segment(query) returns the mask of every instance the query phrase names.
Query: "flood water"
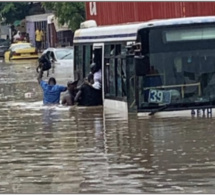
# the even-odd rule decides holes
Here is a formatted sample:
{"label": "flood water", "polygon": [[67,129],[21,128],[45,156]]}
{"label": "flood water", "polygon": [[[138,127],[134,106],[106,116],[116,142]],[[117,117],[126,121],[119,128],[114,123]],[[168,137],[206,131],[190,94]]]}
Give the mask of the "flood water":
{"label": "flood water", "polygon": [[[0,160],[0,193],[215,193],[215,139],[214,118],[160,118],[142,119],[132,115],[127,118],[117,114],[104,114],[101,108],[69,108],[60,106],[52,107],[42,107],[42,92],[36,80],[36,61],[26,61],[9,64],[0,63],[0,149],[1,153]],[[59,84],[66,84],[69,79],[69,67],[57,67],[54,74]]]}

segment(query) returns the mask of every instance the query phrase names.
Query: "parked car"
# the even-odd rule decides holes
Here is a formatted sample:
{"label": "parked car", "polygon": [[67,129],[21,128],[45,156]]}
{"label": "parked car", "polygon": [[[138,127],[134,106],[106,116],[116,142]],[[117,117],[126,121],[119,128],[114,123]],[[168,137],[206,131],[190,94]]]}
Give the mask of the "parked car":
{"label": "parked car", "polygon": [[9,49],[10,45],[10,41],[9,40],[5,40],[1,41],[2,39],[0,41],[0,57],[4,57],[4,53]]}
{"label": "parked car", "polygon": [[60,78],[70,78],[73,80],[74,80],[74,76],[73,59],[73,48],[47,48],[43,53],[43,54],[48,52],[49,58],[51,60],[52,64],[52,73],[54,73],[55,77]]}
{"label": "parked car", "polygon": [[71,64],[72,66],[73,62],[73,48],[47,48],[49,49],[44,50],[43,54],[48,53],[49,56],[52,62],[57,65],[57,64],[61,65],[60,64],[64,65],[69,64],[67,65]]}
{"label": "parked car", "polygon": [[36,48],[32,46],[32,44],[31,43],[23,42],[19,42],[17,43],[11,44],[10,48],[5,52],[4,57],[6,61],[10,60],[27,59],[33,59],[38,58],[38,53]]}
{"label": "parked car", "polygon": [[6,39],[4,39],[0,38],[0,44],[6,41]]}

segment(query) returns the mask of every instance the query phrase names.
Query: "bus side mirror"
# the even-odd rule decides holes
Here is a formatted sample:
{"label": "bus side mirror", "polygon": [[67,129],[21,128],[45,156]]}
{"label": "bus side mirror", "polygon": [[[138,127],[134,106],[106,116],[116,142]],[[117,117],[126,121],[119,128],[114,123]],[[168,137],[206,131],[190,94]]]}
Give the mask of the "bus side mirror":
{"label": "bus side mirror", "polygon": [[149,59],[150,58],[146,57],[135,56],[135,67],[136,75],[139,76],[146,76],[144,75],[149,74],[150,70],[150,64]]}

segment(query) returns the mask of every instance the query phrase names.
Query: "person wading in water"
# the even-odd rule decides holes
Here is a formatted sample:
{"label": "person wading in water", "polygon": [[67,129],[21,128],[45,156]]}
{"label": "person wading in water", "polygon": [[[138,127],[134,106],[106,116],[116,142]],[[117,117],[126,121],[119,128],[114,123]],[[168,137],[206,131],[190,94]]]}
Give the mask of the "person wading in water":
{"label": "person wading in water", "polygon": [[37,79],[38,79],[38,83],[39,83],[43,91],[43,104],[46,105],[59,104],[60,102],[60,97],[61,93],[66,91],[68,87],[57,85],[56,79],[53,77],[51,77],[48,81],[48,83],[42,80],[42,77],[43,71],[41,70]]}
{"label": "person wading in water", "polygon": [[78,80],[74,81],[70,81],[67,83],[67,87],[68,91],[65,95],[62,100],[62,104],[66,106],[71,106],[75,104],[74,98],[75,98],[77,92],[77,88]]}
{"label": "person wading in water", "polygon": [[94,76],[93,74],[89,74],[88,77],[88,81],[85,81],[85,82],[80,88],[75,98],[75,102],[78,102],[78,105],[81,106],[95,106],[102,105],[102,91],[94,88],[93,86],[94,84]]}

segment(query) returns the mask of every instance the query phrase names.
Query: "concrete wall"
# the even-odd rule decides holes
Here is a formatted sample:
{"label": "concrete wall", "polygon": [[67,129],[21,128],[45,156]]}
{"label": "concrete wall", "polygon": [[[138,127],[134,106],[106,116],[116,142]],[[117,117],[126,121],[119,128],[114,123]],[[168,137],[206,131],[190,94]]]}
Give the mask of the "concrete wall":
{"label": "concrete wall", "polygon": [[7,37],[8,34],[9,36],[10,32],[10,27],[6,25],[1,25],[0,32],[0,37],[4,39],[8,38]]}
{"label": "concrete wall", "polygon": [[30,34],[29,35],[30,43],[32,43],[35,47],[35,23],[31,21],[26,21],[26,33]]}

